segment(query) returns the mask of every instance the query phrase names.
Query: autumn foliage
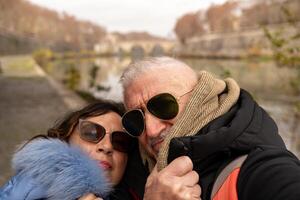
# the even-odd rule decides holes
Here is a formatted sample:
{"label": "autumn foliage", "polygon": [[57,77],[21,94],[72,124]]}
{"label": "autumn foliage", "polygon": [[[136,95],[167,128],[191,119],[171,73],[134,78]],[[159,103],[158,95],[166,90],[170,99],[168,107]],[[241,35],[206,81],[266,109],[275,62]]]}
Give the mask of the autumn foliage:
{"label": "autumn foliage", "polygon": [[186,39],[196,35],[198,34],[199,35],[202,33],[204,33],[204,29],[199,13],[188,13],[180,18],[177,22],[174,29],[178,37],[182,43],[186,43],[185,42]]}
{"label": "autumn foliage", "polygon": [[174,28],[177,38],[183,43],[185,43],[187,39],[209,33],[222,33],[261,28],[261,26],[265,26],[274,24],[287,23],[290,21],[282,11],[282,8],[289,11],[296,21],[300,21],[300,0],[250,0],[242,1],[230,0],[220,5],[212,5],[206,10],[193,13],[187,13],[178,19]]}
{"label": "autumn foliage", "polygon": [[[59,51],[71,50],[92,49],[94,44],[100,40],[106,33],[104,28],[96,24],[86,21],[79,20],[72,16],[65,13],[60,13],[44,8],[35,5],[25,0],[0,0],[0,35],[7,39],[9,41],[16,41],[22,45],[22,40]],[[23,45],[28,45],[28,42],[25,42]],[[19,46],[18,48],[23,48]]]}

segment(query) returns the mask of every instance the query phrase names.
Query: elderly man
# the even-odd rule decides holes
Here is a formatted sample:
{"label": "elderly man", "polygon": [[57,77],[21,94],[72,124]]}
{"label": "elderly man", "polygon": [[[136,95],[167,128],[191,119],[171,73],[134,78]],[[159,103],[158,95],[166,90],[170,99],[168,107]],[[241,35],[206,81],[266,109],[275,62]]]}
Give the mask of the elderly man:
{"label": "elderly man", "polygon": [[[197,73],[181,61],[167,57],[151,58],[132,63],[124,72],[121,79],[124,90],[124,102],[128,111],[123,117],[122,121],[124,128],[130,135],[138,137],[141,157],[144,165],[149,169],[150,173],[145,186],[144,200],[174,199],[233,200],[237,199],[248,200],[291,200],[300,198],[300,162],[293,154],[286,150],[284,143],[278,134],[277,126],[273,120],[251,97],[245,90],[239,88],[238,84],[232,79],[221,80],[204,71]],[[140,179],[146,178],[136,176],[134,180],[127,183],[127,187],[143,191]],[[138,170],[128,168],[130,174],[134,175]]]}

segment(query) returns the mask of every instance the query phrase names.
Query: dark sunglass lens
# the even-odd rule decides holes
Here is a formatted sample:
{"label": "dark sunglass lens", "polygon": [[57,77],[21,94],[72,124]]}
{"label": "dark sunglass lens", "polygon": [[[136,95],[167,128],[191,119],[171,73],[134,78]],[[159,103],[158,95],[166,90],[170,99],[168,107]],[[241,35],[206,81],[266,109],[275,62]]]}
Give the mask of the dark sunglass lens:
{"label": "dark sunglass lens", "polygon": [[113,132],[111,136],[111,142],[114,149],[118,151],[126,153],[130,150],[132,146],[132,142],[133,138],[126,133],[121,131],[115,131],[117,132]]}
{"label": "dark sunglass lens", "polygon": [[178,104],[175,98],[175,97],[170,94],[166,93],[162,93],[153,97],[149,100],[147,104],[147,108],[152,114],[161,119],[166,120],[173,119],[178,113]]}
{"label": "dark sunglass lens", "polygon": [[91,142],[95,142],[95,143],[100,141],[105,135],[105,128],[98,124],[93,123],[88,121],[84,121],[81,123],[80,130],[80,137],[84,140]]}
{"label": "dark sunglass lens", "polygon": [[127,112],[122,118],[122,124],[125,130],[131,135],[136,137],[141,135],[144,130],[144,118],[142,112],[138,110],[134,110]]}

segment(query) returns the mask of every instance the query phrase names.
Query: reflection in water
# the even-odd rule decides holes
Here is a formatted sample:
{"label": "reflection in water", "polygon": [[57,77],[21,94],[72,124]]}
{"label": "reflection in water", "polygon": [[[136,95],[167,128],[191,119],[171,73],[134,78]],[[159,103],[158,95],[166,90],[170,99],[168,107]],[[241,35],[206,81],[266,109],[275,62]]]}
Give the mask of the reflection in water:
{"label": "reflection in water", "polygon": [[90,82],[89,87],[92,88],[95,86],[96,76],[97,78],[97,73],[100,67],[101,66],[97,66],[96,64],[94,64],[91,69],[89,75],[90,73]]}
{"label": "reflection in water", "polygon": [[106,80],[102,82],[101,86],[109,88],[109,90],[92,90],[93,93],[96,98],[105,98],[114,100],[118,101],[122,101],[123,99],[121,83],[120,85],[119,80],[120,77],[115,75],[116,74],[109,74]]}
{"label": "reflection in water", "polygon": [[115,100],[122,101],[122,89],[119,82],[119,79],[124,68],[129,64],[131,60],[129,58],[125,59],[120,59],[113,57],[108,58],[86,59],[78,59],[58,60],[51,63],[51,69],[47,71],[56,79],[68,86],[70,88],[76,90],[90,92],[96,97],[103,97]]}
{"label": "reflection in water", "polygon": [[[277,68],[273,62],[252,62],[237,60],[217,60],[195,59],[188,59],[183,62],[185,62],[197,70],[206,70],[214,73],[221,78],[232,77],[238,82],[241,87],[251,92],[253,96],[272,116],[279,125],[279,130],[283,137],[288,147],[294,151],[300,143],[299,136],[295,134],[300,132],[299,118],[297,118],[293,106],[293,102],[297,100],[293,93],[293,89],[289,81],[297,74],[294,69],[286,68]],[[71,85],[73,89],[92,93],[97,98],[105,98],[118,101],[122,101],[122,89],[119,80],[122,72],[131,61],[130,59],[106,58],[98,58],[96,59],[86,59],[62,60],[53,62],[51,70],[48,71],[53,77],[62,82]],[[137,51],[137,55],[142,56],[139,51]]]}
{"label": "reflection in water", "polygon": [[67,69],[65,75],[66,73],[66,78],[64,79],[64,83],[66,84],[69,89],[75,90],[78,86],[80,82],[81,77],[80,76],[79,70],[72,65],[72,66]]}
{"label": "reflection in water", "polygon": [[246,89],[252,93],[256,99],[268,99],[273,98],[270,100],[279,99],[285,101],[289,100],[286,95],[293,96],[293,88],[291,87],[290,80],[294,78],[296,74],[296,69],[286,68],[279,68],[272,62],[251,62],[236,60],[217,60],[195,59],[190,60],[186,60],[184,61],[197,70],[206,70],[212,72],[216,74],[220,77],[224,78],[229,76],[234,78],[238,82],[241,87]]}

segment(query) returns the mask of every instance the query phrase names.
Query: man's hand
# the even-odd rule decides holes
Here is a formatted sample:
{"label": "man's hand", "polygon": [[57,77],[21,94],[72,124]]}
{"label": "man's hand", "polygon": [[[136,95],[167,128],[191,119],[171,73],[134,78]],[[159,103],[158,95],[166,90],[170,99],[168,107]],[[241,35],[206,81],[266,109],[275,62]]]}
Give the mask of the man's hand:
{"label": "man's hand", "polygon": [[159,172],[157,170],[157,165],[153,170],[149,176],[146,184],[145,189],[144,200],[161,200],[159,199],[166,200],[200,200],[201,190],[200,186],[198,185],[199,177],[197,172],[193,171],[193,166],[192,162],[190,158],[186,156],[182,156],[175,159],[165,168]]}

